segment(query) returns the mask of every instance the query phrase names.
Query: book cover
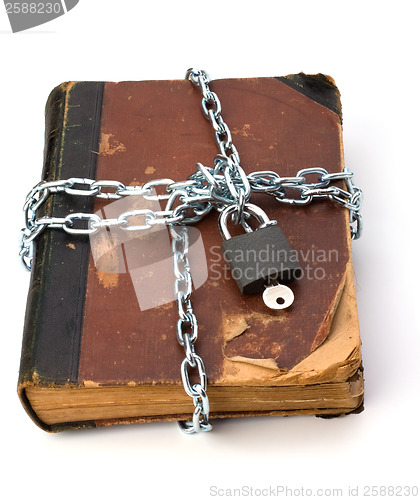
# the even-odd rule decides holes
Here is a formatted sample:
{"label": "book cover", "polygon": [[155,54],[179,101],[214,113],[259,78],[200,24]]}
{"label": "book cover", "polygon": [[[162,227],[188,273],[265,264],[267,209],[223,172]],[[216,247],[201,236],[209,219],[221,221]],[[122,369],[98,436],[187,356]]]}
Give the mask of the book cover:
{"label": "book cover", "polygon": [[[320,200],[301,207],[279,204],[273,197],[257,194],[254,201],[278,222],[293,249],[297,252],[304,276],[293,284],[294,306],[279,313],[266,308],[260,296],[245,296],[240,293],[220,253],[221,238],[217,225],[217,214],[214,210],[195,226],[207,263],[206,276],[193,291],[192,300],[200,328],[196,347],[206,366],[212,418],[237,416],[301,414],[340,415],[361,409],[363,398],[360,340],[351,256],[351,241],[347,209]],[[180,365],[185,355],[176,338],[177,306],[171,299],[154,306],[148,301],[151,289],[140,264],[128,258],[134,237],[112,253],[111,263],[97,263],[104,241],[47,228],[37,239],[25,321],[18,391],[23,404],[36,423],[48,431],[158,420],[189,419],[194,406],[182,387]],[[217,152],[213,133],[201,111],[201,93],[186,80],[129,82],[67,82],[52,91],[46,106],[45,158],[42,179],[49,180],[76,178],[115,180],[132,187],[166,177],[179,183],[195,172],[197,161],[210,167]],[[300,169],[318,167],[334,173],[344,169],[340,98],[331,77],[301,74],[278,78],[224,79],[210,83],[222,102],[224,119],[228,123],[245,172],[272,170],[284,177],[295,176]],[[119,201],[57,193],[47,199],[41,215],[63,217],[71,213],[99,213],[108,218]],[[173,279],[166,271],[160,280],[154,279],[153,290],[167,295]],[[307,183],[320,181],[315,174]]]}

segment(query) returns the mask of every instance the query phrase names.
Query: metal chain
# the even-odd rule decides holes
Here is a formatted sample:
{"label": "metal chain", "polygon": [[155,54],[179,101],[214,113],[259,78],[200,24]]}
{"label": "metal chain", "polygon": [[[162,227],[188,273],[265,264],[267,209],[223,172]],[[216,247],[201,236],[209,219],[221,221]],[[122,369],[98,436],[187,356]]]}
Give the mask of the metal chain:
{"label": "metal chain", "polygon": [[221,156],[230,160],[233,165],[239,168],[240,162],[239,154],[235,146],[233,145],[231,132],[228,126],[223,120],[221,114],[221,103],[216,93],[212,92],[209,87],[209,77],[204,71],[191,68],[186,72],[186,78],[190,80],[194,85],[200,88],[203,96],[201,105],[204,115],[214,129],[216,142],[219,148]]}
{"label": "metal chain", "polygon": [[[146,230],[156,225],[189,224],[198,222],[213,208],[220,211],[228,205],[235,204],[241,195],[243,185],[248,181],[250,193],[264,193],[272,196],[280,203],[291,205],[306,205],[317,199],[326,199],[349,210],[350,231],[353,239],[358,239],[362,231],[362,217],[360,213],[363,192],[353,183],[353,173],[346,167],[343,172],[331,173],[320,167],[303,169],[298,172],[295,177],[281,177],[278,173],[271,171],[256,171],[240,180],[241,185],[232,180],[232,171],[227,167],[223,174],[198,163],[196,172],[183,182],[176,182],[170,179],[159,179],[140,186],[127,186],[117,181],[97,181],[92,179],[78,178],[38,183],[27,195],[23,209],[25,213],[25,227],[21,231],[21,245],[19,253],[26,268],[31,269],[34,241],[45,228],[61,228],[70,234],[90,234],[102,227],[117,225],[128,231]],[[113,219],[101,219],[97,214],[71,213],[61,218],[38,217],[37,212],[51,194],[64,193],[74,196],[91,196],[104,199],[118,199],[124,196],[142,196],[149,200],[168,200],[165,209],[161,211],[154,211],[147,209],[128,211]],[[163,194],[153,194],[154,187],[165,186],[167,191]],[[315,181],[311,183],[307,182],[308,175],[317,175]],[[346,189],[331,184],[344,181]],[[74,227],[78,221],[84,221],[84,227]],[[248,201],[249,195],[244,196],[244,200]],[[105,187],[114,191],[104,191]],[[140,225],[139,218],[144,218]]]}
{"label": "metal chain", "polygon": [[[175,298],[178,310],[179,318],[176,325],[178,343],[185,348],[185,357],[181,364],[181,376],[185,391],[193,400],[195,406],[192,421],[182,421],[178,422],[182,431],[189,434],[202,431],[210,431],[212,427],[208,420],[210,408],[207,393],[207,376],[202,358],[196,354],[194,345],[198,335],[198,324],[191,301],[192,287],[192,281],[188,256],[189,242],[188,231],[185,225],[176,226],[170,225],[170,232],[172,239],[172,259],[175,278],[174,287]],[[196,368],[199,378],[199,383],[192,385],[187,367]]]}
{"label": "metal chain", "polygon": [[[25,227],[21,231],[20,255],[26,268],[31,270],[35,239],[47,228],[60,228],[68,233],[82,235],[91,234],[104,227],[117,226],[126,231],[139,231],[148,230],[156,225],[167,225],[171,231],[173,267],[175,276],[174,288],[179,317],[176,328],[178,341],[185,351],[185,357],[181,365],[181,376],[186,393],[192,398],[195,406],[192,421],[178,422],[181,429],[187,433],[212,430],[209,421],[209,402],[207,394],[207,376],[202,359],[195,352],[194,346],[198,332],[198,323],[191,304],[192,281],[188,256],[188,234],[185,225],[198,222],[213,209],[220,211],[227,209],[232,211],[235,222],[242,223],[248,231],[246,220],[249,215],[245,209],[253,193],[266,193],[280,203],[291,205],[306,205],[315,200],[327,200],[349,210],[349,220],[352,239],[358,239],[362,231],[362,217],[360,213],[362,200],[362,191],[354,184],[352,172],[346,167],[342,172],[331,173],[320,167],[300,169],[294,177],[282,177],[275,171],[257,171],[246,175],[240,164],[240,157],[232,141],[232,135],[221,115],[221,104],[218,96],[209,89],[209,79],[205,71],[188,69],[186,77],[202,91],[202,108],[204,115],[214,129],[216,142],[220,152],[215,158],[213,169],[197,163],[197,170],[185,181],[176,182],[171,179],[159,179],[146,183],[142,186],[127,186],[117,180],[98,180],[82,178],[39,182],[27,195],[23,209],[25,213]],[[127,211],[112,219],[103,219],[96,214],[82,213],[71,213],[62,217],[38,216],[38,211],[51,195],[84,196],[110,200],[130,196],[141,196],[148,200],[161,201],[166,200],[165,209],[160,211],[145,209]],[[191,385],[188,367],[198,370],[199,383]],[[164,192],[158,195],[155,189],[164,186]]]}
{"label": "metal chain", "polygon": [[[238,152],[232,141],[232,135],[228,126],[222,118],[221,113],[222,108],[221,103],[216,93],[212,92],[209,87],[209,79],[207,75],[204,71],[191,68],[186,72],[186,78],[190,80],[196,87],[200,88],[202,95],[201,107],[205,117],[210,123],[214,131],[216,143],[221,153],[215,157],[213,170],[207,178],[211,185],[211,194],[213,198],[226,205],[236,205],[233,219],[235,223],[239,222],[244,225],[246,225],[244,209],[246,203],[248,203],[251,193],[250,185],[246,175],[240,164],[240,157]],[[215,179],[218,174],[223,174],[225,186],[221,186]],[[200,171],[206,176],[206,169],[200,164]],[[226,193],[226,186],[228,190]]]}

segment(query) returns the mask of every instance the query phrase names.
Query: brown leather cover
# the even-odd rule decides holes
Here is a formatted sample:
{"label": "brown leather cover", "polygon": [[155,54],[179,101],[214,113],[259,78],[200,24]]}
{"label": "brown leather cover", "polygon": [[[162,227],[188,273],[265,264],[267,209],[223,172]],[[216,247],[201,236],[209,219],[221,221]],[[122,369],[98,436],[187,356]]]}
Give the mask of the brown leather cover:
{"label": "brown leather cover", "polygon": [[[129,273],[104,273],[95,267],[87,238],[49,229],[39,238],[27,309],[19,386],[22,400],[30,412],[30,404],[25,398],[25,387],[36,385],[94,386],[98,385],[180,384],[180,363],[185,355],[177,342],[175,329],[178,313],[174,302],[144,311],[140,309]],[[345,284],[351,273],[351,255],[347,212],[324,201],[301,207],[282,206],[271,197],[259,195],[252,199],[273,218],[277,219],[290,244],[299,254],[305,277],[293,285],[295,301],[292,307],[279,314],[266,309],[260,296],[242,296],[230,276],[215,279],[210,269],[207,282],[193,292],[193,305],[199,324],[199,337],[195,348],[204,360],[210,386],[256,383],[254,368],[269,370],[271,379],[289,373],[325,341]],[[118,180],[127,185],[138,185],[151,180],[169,177],[176,181],[184,180],[195,171],[197,161],[211,167],[217,150],[211,128],[201,113],[201,94],[186,80],[109,83],[79,82],[64,84],[53,91],[47,104],[46,149],[44,179],[75,177]],[[284,176],[294,176],[300,168],[319,166],[333,173],[344,168],[339,94],[331,78],[321,75],[309,76],[300,74],[282,78],[229,79],[211,82],[211,86],[221,99],[223,117],[230,128],[245,171],[273,170]],[[81,197],[75,201],[67,195],[56,194],[46,208],[47,213],[60,217],[70,212],[94,212],[107,204],[100,200]],[[221,238],[217,226],[217,213],[212,213],[197,225],[206,247],[208,263],[220,255]],[[72,426],[96,425],[92,422],[72,424]],[[319,180],[315,176],[306,178],[309,183]]]}

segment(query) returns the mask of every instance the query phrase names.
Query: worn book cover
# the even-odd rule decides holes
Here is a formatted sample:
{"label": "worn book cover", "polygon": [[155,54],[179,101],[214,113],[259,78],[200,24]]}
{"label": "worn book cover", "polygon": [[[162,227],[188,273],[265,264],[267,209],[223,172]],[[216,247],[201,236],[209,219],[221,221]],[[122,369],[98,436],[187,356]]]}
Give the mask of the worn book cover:
{"label": "worn book cover", "polygon": [[[25,320],[18,392],[24,407],[39,426],[48,431],[129,423],[190,418],[194,407],[181,382],[180,366],[185,354],[176,337],[177,308],[169,293],[173,280],[157,253],[170,240],[166,230],[160,233],[162,244],[148,244],[140,238],[141,252],[131,239],[109,248],[110,230],[97,239],[46,228],[37,239]],[[255,202],[279,223],[292,248],[297,252],[304,275],[292,284],[295,300],[291,308],[278,312],[266,308],[260,295],[242,296],[221,256],[222,241],[217,225],[218,212],[212,212],[194,226],[199,249],[206,265],[205,274],[195,274],[192,300],[200,331],[195,348],[206,364],[211,418],[294,414],[341,415],[359,410],[363,402],[363,383],[360,341],[351,253],[348,211],[327,201],[316,201],[304,206],[284,206],[268,195],[256,195]],[[187,80],[127,82],[67,82],[53,90],[46,105],[45,157],[42,178],[48,180],[79,178],[121,181],[125,186],[138,186],[161,178],[183,181],[196,170],[197,161],[212,168],[217,149],[212,130],[201,111],[201,93]],[[219,97],[245,172],[272,170],[287,178],[304,168],[319,167],[334,173],[344,169],[340,97],[331,77],[301,74],[284,77],[215,80],[210,85]],[[120,201],[56,193],[45,202],[44,215],[62,218],[70,213],[101,213],[103,218],[117,216]],[[147,254],[149,266],[141,264],[139,254]]]}

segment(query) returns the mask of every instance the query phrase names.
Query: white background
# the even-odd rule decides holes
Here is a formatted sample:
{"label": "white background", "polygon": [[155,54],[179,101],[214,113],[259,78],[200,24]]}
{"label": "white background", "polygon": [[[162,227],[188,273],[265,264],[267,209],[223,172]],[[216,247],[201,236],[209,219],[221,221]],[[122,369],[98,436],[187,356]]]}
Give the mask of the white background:
{"label": "white background", "polygon": [[[66,15],[47,24],[19,34],[12,34],[4,9],[0,14],[0,58],[1,252],[2,261],[1,367],[1,487],[3,498],[16,498],[26,494],[32,499],[103,498],[211,498],[210,485],[219,488],[287,486],[291,488],[342,488],[345,498],[349,488],[358,486],[361,499],[364,485],[418,485],[419,409],[418,230],[419,110],[418,16],[415,1],[282,1],[166,2],[82,0]],[[37,428],[22,409],[16,394],[23,321],[29,277],[18,260],[18,233],[23,224],[22,203],[27,192],[40,178],[43,157],[44,105],[51,88],[66,80],[130,80],[183,78],[186,68],[193,66],[208,70],[212,78],[275,76],[301,72],[333,75],[342,95],[346,165],[356,172],[356,181],[364,190],[365,233],[353,246],[366,382],[365,412],[331,421],[313,417],[261,418],[216,422],[213,433],[185,437],[174,424],[147,424],[50,435]]]}

